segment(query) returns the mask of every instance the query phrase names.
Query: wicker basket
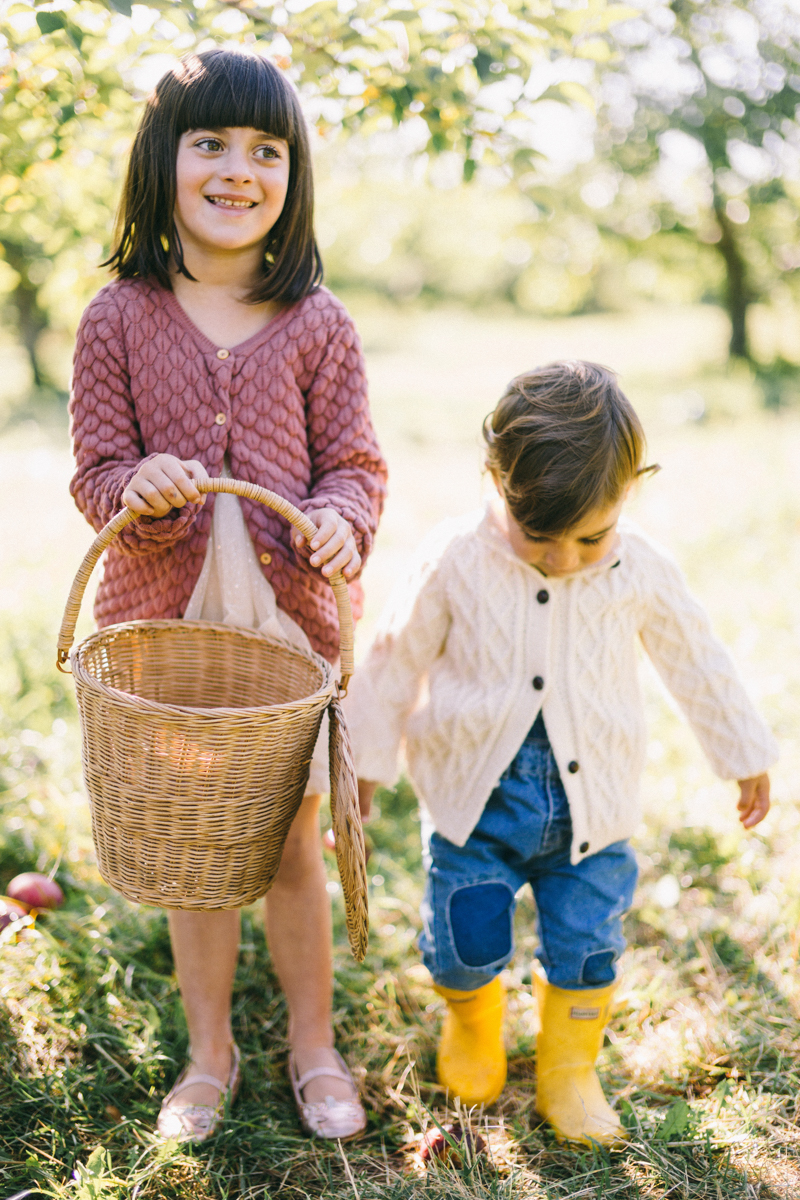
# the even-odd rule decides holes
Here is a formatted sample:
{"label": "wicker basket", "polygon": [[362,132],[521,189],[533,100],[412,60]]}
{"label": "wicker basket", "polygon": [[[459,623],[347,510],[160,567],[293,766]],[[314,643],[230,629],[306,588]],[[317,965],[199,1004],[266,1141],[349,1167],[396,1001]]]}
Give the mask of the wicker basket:
{"label": "wicker basket", "polygon": [[[87,581],[105,548],[136,515],[126,508],[104,527],[83,560],[70,592],[58,641],[58,665],[71,661],[81,719],[84,775],[91,805],[93,835],[101,876],[132,901],[169,908],[200,910],[239,908],[266,894],[275,877],[288,831],[302,800],[323,713],[330,711],[331,810],[352,953],[361,962],[367,947],[366,863],[352,756],[339,702],[353,669],[353,625],[347,586],[341,573],[331,578],[340,620],[341,684],[324,658],[258,633],[203,621],[164,620],[136,621],[109,626],[83,641],[69,654]],[[253,484],[219,477],[197,485],[201,492],[228,492],[264,503],[286,518],[309,540],[318,532],[310,520],[286,500]]]}

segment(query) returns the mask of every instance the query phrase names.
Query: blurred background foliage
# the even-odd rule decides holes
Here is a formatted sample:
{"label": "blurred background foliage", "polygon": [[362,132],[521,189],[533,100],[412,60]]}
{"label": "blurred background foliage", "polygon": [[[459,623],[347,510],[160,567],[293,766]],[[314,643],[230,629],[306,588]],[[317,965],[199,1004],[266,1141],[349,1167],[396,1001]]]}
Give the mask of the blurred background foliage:
{"label": "blurred background foliage", "polygon": [[[3,0],[0,4],[0,300],[24,350],[33,387],[61,394],[67,385],[70,340],[84,304],[107,277],[99,266],[109,249],[120,179],[143,99],[162,72],[183,52],[216,44],[244,44],[270,56],[295,80],[318,138],[318,226],[329,282],[337,291],[377,294],[396,303],[455,301],[471,305],[508,306],[545,316],[629,309],[642,302],[721,304],[730,315],[730,355],[753,362],[769,404],[792,394],[800,349],[796,313],[800,259],[797,224],[800,189],[800,11],[793,0],[552,0],[264,0],[158,0],[146,5],[123,0]],[[747,315],[754,304],[771,310],[773,338],[752,348]]]}

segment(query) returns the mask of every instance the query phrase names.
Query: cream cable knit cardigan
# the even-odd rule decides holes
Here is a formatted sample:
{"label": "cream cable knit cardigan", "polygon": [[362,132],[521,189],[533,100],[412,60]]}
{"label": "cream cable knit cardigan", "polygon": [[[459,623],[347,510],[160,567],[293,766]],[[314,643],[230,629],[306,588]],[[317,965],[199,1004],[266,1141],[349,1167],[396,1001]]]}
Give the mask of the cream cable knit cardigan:
{"label": "cream cable knit cardigan", "polygon": [[440,524],[423,544],[411,576],[395,590],[363,667],[358,668],[346,706],[360,777],[391,786],[397,777],[399,747],[405,738],[409,775],[421,802],[439,833],[458,846],[465,844],[502,772],[509,766],[541,708],[568,800],[573,824],[572,863],[632,835],[639,822],[639,780],[644,761],[646,733],[636,657],[639,640],[691,724],[715,772],[724,779],[745,779],[767,770],[777,757],[776,743],[747,696],[728,653],[712,633],[708,617],[689,592],[681,572],[670,556],[630,523],[620,522],[617,551],[595,566],[564,578],[546,578],[515,555],[490,510]]}

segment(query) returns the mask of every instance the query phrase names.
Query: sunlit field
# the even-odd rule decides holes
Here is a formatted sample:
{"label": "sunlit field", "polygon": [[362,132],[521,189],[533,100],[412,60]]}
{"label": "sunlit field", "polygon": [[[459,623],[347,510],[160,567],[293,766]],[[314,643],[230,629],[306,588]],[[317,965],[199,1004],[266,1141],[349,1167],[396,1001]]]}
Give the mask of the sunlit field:
{"label": "sunlit field", "polygon": [[[230,1119],[216,1138],[193,1153],[155,1145],[150,1135],[161,1098],[184,1059],[186,1044],[163,914],[129,905],[101,883],[94,864],[80,773],[77,721],[71,681],[55,671],[55,636],[70,580],[92,535],[66,493],[71,468],[64,416],[56,406],[34,409],[16,400],[27,382],[11,347],[3,380],[14,416],[0,438],[2,525],[0,697],[0,889],[20,869],[55,870],[68,896],[65,907],[20,933],[3,932],[0,989],[0,1196],[38,1185],[55,1197],[92,1198],[323,1197],[327,1200],[540,1200],[562,1198],[792,1199],[800,1195],[800,993],[796,967],[800,934],[800,755],[795,734],[800,714],[800,665],[795,648],[800,615],[800,409],[768,410],[750,373],[725,367],[726,322],[712,306],[557,320],[387,308],[356,298],[352,303],[367,349],[376,424],[391,467],[391,495],[373,558],[366,570],[367,612],[358,640],[362,652],[385,597],[419,539],[437,520],[482,502],[480,424],[511,375],[557,357],[589,357],[617,369],[646,423],[652,459],[663,467],[631,503],[631,515],[677,555],[781,741],[782,759],[774,774],[775,808],[760,829],[744,835],[736,822],[735,788],[713,778],[692,736],[645,665],[651,741],[644,791],[646,818],[635,839],[642,872],[601,1072],[632,1136],[623,1152],[591,1154],[560,1148],[533,1113],[536,1030],[530,984],[534,915],[529,897],[522,898],[517,919],[518,953],[508,972],[510,1082],[499,1104],[471,1118],[488,1143],[485,1154],[424,1168],[419,1152],[423,1133],[453,1117],[434,1081],[435,1042],[441,1010],[414,949],[422,881],[414,800],[407,785],[381,794],[370,829],[371,943],[363,967],[349,957],[334,862],[328,868],[336,919],[338,1044],[360,1080],[371,1121],[365,1138],[340,1148],[317,1145],[300,1136],[285,1075],[286,1009],[270,968],[259,911],[246,911],[234,1009],[235,1034],[244,1056],[244,1085]],[[765,345],[778,336],[756,313],[756,335]]]}

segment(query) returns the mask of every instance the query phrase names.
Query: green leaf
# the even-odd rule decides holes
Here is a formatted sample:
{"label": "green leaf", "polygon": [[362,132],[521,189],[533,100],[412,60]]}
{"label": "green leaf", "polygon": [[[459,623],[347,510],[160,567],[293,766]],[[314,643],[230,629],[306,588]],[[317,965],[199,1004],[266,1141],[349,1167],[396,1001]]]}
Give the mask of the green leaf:
{"label": "green leaf", "polygon": [[682,1134],[686,1129],[689,1123],[691,1115],[691,1110],[686,1100],[680,1099],[670,1106],[661,1124],[657,1134],[658,1140],[667,1141],[674,1136]]}
{"label": "green leaf", "polygon": [[576,102],[593,112],[595,111],[595,102],[593,97],[589,91],[580,83],[573,81],[565,81],[556,85],[556,89],[566,100]]}
{"label": "green leaf", "polygon": [[123,15],[130,18],[132,14],[132,0],[109,0],[111,6],[114,10]]}
{"label": "green leaf", "polygon": [[101,1146],[97,1146],[92,1152],[85,1165],[78,1162],[75,1172],[76,1194],[75,1200],[117,1200],[119,1195],[118,1182],[113,1175],[109,1152]]}
{"label": "green leaf", "polygon": [[726,1104],[728,1096],[732,1090],[729,1078],[724,1078],[715,1088],[712,1094],[713,1099],[718,1100],[717,1116]]}
{"label": "green leaf", "polygon": [[46,35],[66,27],[66,22],[64,17],[61,13],[51,12],[41,12],[36,14],[36,22],[42,34]]}
{"label": "green leaf", "polygon": [[575,51],[577,57],[594,61],[598,63],[606,63],[612,58],[612,50],[608,43],[600,37],[593,37],[585,41],[579,42]]}
{"label": "green leaf", "polygon": [[604,32],[617,23],[641,16],[641,8],[622,4],[607,4],[602,0],[591,0],[586,7],[573,10],[565,14],[559,14],[559,24],[571,34],[587,34]]}

